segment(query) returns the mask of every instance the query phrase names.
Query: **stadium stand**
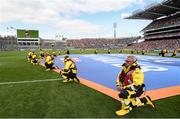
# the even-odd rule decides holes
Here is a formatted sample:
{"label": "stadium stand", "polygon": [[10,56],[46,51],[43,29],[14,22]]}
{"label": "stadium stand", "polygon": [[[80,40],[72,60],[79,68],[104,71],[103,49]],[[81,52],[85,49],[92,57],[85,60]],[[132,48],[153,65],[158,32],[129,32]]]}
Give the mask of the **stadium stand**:
{"label": "stadium stand", "polygon": [[151,5],[144,10],[138,11],[139,12],[134,12],[134,14],[126,18],[127,19],[143,19],[152,20],[152,22],[142,30],[144,37],[143,36],[144,41],[145,42],[143,42],[129,46],[127,47],[133,49],[133,48],[138,49],[147,49],[151,50],[156,49],[167,49],[169,50],[180,49],[180,1],[176,0],[164,0],[163,2],[156,4]]}
{"label": "stadium stand", "polygon": [[40,42],[40,47],[43,49],[64,49],[68,46],[66,46],[66,41],[62,40],[47,39],[41,39]]}
{"label": "stadium stand", "polygon": [[175,15],[166,17],[166,18],[159,19],[155,20],[142,30],[145,31],[149,31],[155,29],[161,28],[162,30],[162,28],[175,27],[176,25],[176,27],[180,25],[180,16],[179,18],[180,13],[176,13]]}
{"label": "stadium stand", "polygon": [[1,36],[0,37],[0,49],[1,51],[8,50],[17,50],[18,49],[17,46],[17,38],[13,36],[3,36],[5,37]]}
{"label": "stadium stand", "polygon": [[126,38],[115,38],[117,39],[111,38],[92,38],[76,39],[71,39],[67,40],[67,46],[73,48],[88,48],[103,49],[116,49],[123,48],[128,46],[128,44],[131,44],[139,39],[141,37],[128,37]]}
{"label": "stadium stand", "polygon": [[142,50],[146,49],[147,50],[156,50],[167,49],[171,50],[175,49],[179,49],[180,47],[180,38],[179,40],[175,39],[165,39],[161,40],[147,40],[143,42],[135,44],[132,45],[127,47],[127,48],[131,49]]}
{"label": "stadium stand", "polygon": [[[17,39],[15,36],[4,36],[4,37],[0,35],[0,49],[1,51],[8,50],[18,50]],[[40,42],[41,48],[46,49],[51,49],[53,47],[55,49],[64,49],[68,46],[66,46],[66,41],[53,40],[52,38],[52,40],[48,39],[41,39]],[[37,45],[35,46],[39,45],[32,42],[20,42],[19,45],[21,45],[25,46],[24,49],[24,50],[27,49],[25,50],[32,49],[37,49],[33,47],[33,46]]]}

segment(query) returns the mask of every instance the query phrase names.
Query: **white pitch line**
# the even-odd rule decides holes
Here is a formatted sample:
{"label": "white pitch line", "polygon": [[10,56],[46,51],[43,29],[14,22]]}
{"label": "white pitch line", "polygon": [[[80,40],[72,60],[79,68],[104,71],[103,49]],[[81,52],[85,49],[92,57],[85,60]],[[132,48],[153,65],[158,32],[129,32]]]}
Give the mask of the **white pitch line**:
{"label": "white pitch line", "polygon": [[1,82],[0,85],[4,85],[13,84],[17,84],[30,83],[43,82],[56,81],[61,80],[63,79],[45,79],[43,80],[36,80],[28,81],[24,81],[10,82]]}

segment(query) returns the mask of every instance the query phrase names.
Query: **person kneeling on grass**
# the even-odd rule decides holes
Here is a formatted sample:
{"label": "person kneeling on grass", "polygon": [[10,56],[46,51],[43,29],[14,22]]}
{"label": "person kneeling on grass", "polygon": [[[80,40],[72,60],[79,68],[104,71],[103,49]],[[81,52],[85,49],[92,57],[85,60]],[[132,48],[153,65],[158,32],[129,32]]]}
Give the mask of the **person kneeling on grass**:
{"label": "person kneeling on grass", "polygon": [[44,51],[41,49],[40,50],[40,55],[41,59],[43,59],[45,55]]}
{"label": "person kneeling on grass", "polygon": [[172,57],[175,57],[176,55],[176,50],[174,50],[172,54]]}
{"label": "person kneeling on grass", "polygon": [[64,67],[65,68],[61,69],[60,74],[64,80],[62,81],[65,82],[70,82],[71,81],[80,82],[80,81],[77,77],[77,70],[75,62],[71,59],[70,58],[69,56],[65,56],[64,59]]}
{"label": "person kneeling on grass", "polygon": [[116,82],[117,89],[118,89],[120,93],[119,94],[121,105],[121,109],[115,112],[118,116],[122,116],[128,114],[132,109],[134,107],[145,106],[143,105],[147,104],[153,107],[154,109],[154,105],[151,101],[151,98],[148,96],[142,97],[144,98],[139,98],[143,93],[145,89],[144,79],[144,75],[142,71],[141,72],[141,68],[137,63],[137,59],[133,56],[127,56],[126,60],[125,58],[125,62],[122,66],[122,70],[121,71],[118,75]]}
{"label": "person kneeling on grass", "polygon": [[29,51],[27,57],[28,62],[31,62],[33,53],[32,51]]}
{"label": "person kneeling on grass", "polygon": [[50,71],[52,69],[58,69],[58,67],[53,67],[54,63],[54,59],[53,55],[51,55],[47,53],[46,56],[45,61],[46,71]]}
{"label": "person kneeling on grass", "polygon": [[33,52],[31,60],[31,63],[34,65],[39,63],[39,61],[36,54]]}

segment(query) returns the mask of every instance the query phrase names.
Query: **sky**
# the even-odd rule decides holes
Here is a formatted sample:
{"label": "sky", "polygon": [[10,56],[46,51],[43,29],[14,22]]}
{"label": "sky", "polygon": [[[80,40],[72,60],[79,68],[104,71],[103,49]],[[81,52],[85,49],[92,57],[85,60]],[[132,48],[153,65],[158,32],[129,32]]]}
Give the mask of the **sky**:
{"label": "sky", "polygon": [[113,38],[113,24],[115,23],[117,24],[116,33],[116,37],[124,37],[137,36],[141,35],[140,31],[152,21],[148,20],[143,20],[123,19],[137,10],[144,9],[148,5],[153,3],[163,1],[161,0],[0,0],[0,35],[16,35],[16,29],[39,30],[39,37],[46,39],[53,39],[58,36],[62,36],[70,39],[81,38],[97,38],[101,37],[108,38]]}

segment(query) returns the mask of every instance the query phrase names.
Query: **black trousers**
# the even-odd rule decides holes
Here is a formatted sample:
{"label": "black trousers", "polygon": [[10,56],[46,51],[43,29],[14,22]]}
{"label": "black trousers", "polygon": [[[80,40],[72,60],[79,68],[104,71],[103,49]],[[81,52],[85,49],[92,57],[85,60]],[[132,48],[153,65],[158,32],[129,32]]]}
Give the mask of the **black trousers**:
{"label": "black trousers", "polygon": [[46,61],[45,65],[47,69],[49,69],[47,68],[53,69],[53,64],[55,63],[48,64]]}

